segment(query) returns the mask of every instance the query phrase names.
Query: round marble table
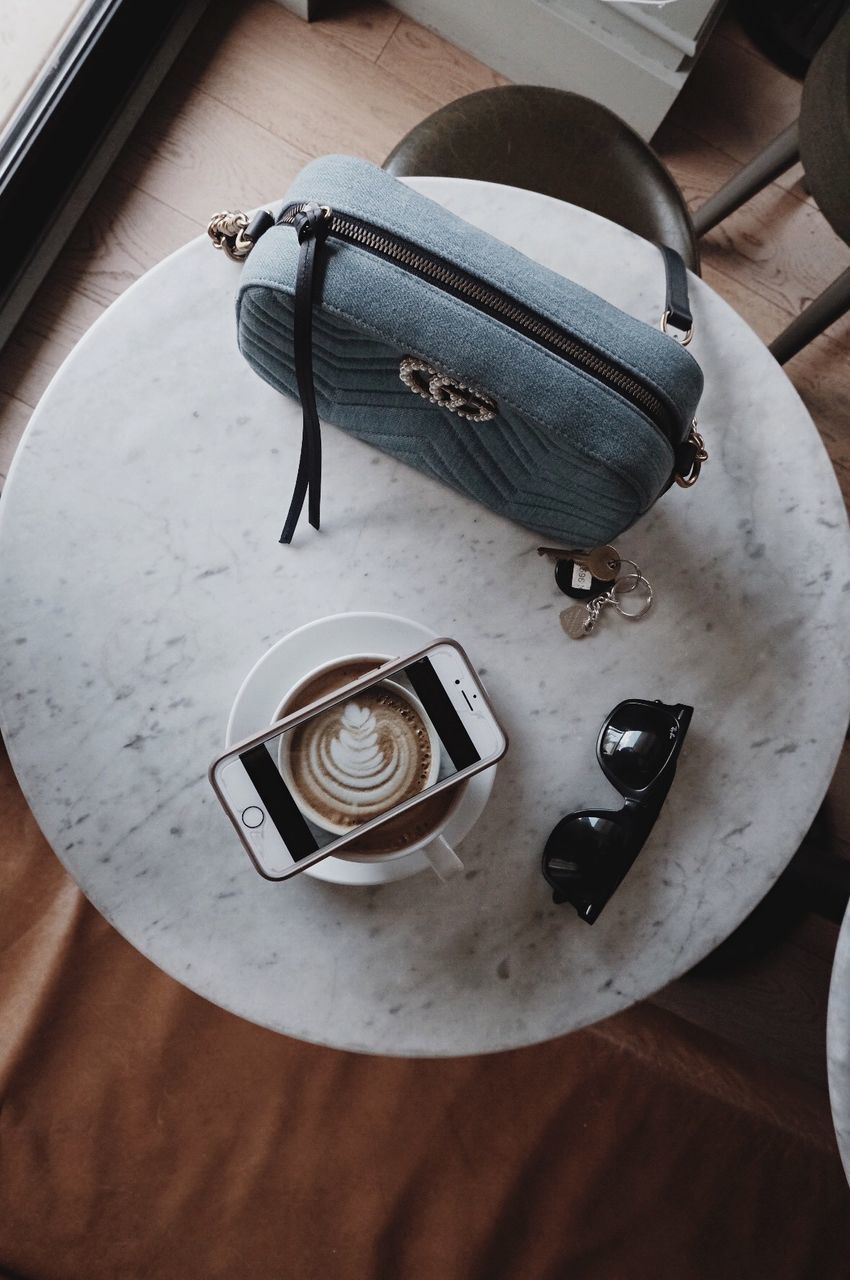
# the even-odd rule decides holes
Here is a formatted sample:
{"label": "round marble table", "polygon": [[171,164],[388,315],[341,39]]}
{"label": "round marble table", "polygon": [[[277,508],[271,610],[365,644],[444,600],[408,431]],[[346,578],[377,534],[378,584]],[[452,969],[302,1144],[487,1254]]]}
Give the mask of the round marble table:
{"label": "round marble table", "polygon": [[[139,281],[94,326],[53,381],[30,425],[0,504],[0,640],[2,727],[24,792],[55,851],[95,905],[133,944],[178,980],[233,1011],[284,1033],[340,1047],[412,1055],[466,1054],[528,1045],[602,1018],[655,991],[698,961],[748,915],[792,856],[828,785],[847,722],[848,532],[842,499],[818,434],[790,383],[752,332],[703,282],[692,281],[697,335],[691,348],[707,374],[700,423],[712,458],[694,490],[674,489],[618,544],[652,579],[658,603],[640,625],[607,617],[590,640],[571,643],[557,624],[563,600],[531,534],[329,427],[325,433],[324,530],[302,528],[290,549],[276,542],[299,450],[299,408],[265,386],[236,352],[232,301],[240,270],[199,238]],[[244,674],[272,641],[311,619],[343,610],[386,610],[458,637],[482,672],[512,740],[485,815],[460,847],[467,873],[446,887],[427,874],[373,889],[346,888],[308,880],[273,886],[256,876],[207,784],[205,768],[221,747],[230,704]],[[607,712],[626,695],[690,702],[696,710],[676,781],[650,843],[593,928],[554,904],[538,870],[544,835],[573,807],[618,803],[594,759],[595,736]],[[664,281],[658,250],[600,218],[535,194],[472,182],[420,178],[415,187],[651,323],[659,317]]]}
{"label": "round marble table", "polygon": [[842,924],[834,958],[830,987],[827,1022],[827,1058],[830,1101],[838,1146],[846,1175],[850,1181],[850,910],[847,911]]}

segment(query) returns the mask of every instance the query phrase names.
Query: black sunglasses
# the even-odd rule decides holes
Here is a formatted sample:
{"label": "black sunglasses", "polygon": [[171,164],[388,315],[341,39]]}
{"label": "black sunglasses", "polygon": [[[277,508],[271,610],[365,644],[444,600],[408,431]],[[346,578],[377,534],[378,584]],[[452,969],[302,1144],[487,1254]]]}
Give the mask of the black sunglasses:
{"label": "black sunglasses", "polygon": [[552,888],[555,903],[570,902],[582,918],[592,925],[639,854],[654,825],[674,778],[678,756],[694,710],[683,704],[671,705],[631,698],[619,704],[605,720],[597,742],[597,759],[607,778],[625,799],[624,807],[618,811],[589,810],[570,814],[557,824],[548,838],[543,855],[543,876]]}

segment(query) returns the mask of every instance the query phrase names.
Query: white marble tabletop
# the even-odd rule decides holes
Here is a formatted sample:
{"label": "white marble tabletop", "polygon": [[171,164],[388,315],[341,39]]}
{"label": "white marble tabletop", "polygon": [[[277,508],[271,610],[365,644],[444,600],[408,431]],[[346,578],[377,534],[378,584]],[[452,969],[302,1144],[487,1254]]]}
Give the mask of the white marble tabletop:
{"label": "white marble tabletop", "polygon": [[[692,281],[697,334],[691,349],[707,375],[700,421],[712,458],[694,490],[674,489],[617,545],[652,578],[658,603],[640,625],[607,618],[590,640],[571,643],[557,625],[562,599],[531,535],[328,426],[325,434],[324,527],[318,536],[305,526],[290,549],[276,542],[297,459],[300,411],[263,384],[236,352],[232,301],[240,270],[199,238],[138,282],[94,326],[57,375],[35,414],[0,502],[0,712],[12,761],[35,815],[57,854],[97,907],[135,946],[183,983],[241,1015],[291,1035],[346,1048],[412,1055],[465,1054],[528,1045],[602,1018],[655,991],[698,961],[749,914],[793,854],[828,786],[847,723],[848,528],[841,496],[820,439],[796,392],[753,333],[703,282]],[[228,711],[243,675],[273,641],[310,619],[353,608],[398,613],[457,637],[480,668],[512,739],[489,806],[460,849],[468,873],[445,888],[430,874],[367,890],[297,880],[272,886],[255,874],[206,782],[206,765],[222,745]],[[588,928],[569,907],[555,907],[538,869],[545,834],[566,811],[618,802],[595,761],[595,737],[607,711],[627,695],[688,702],[696,709],[676,781],[649,844],[596,925]],[[649,322],[657,319],[664,290],[656,249],[593,215],[530,193],[472,182],[420,178],[414,186]]]}
{"label": "white marble tabletop", "polygon": [[850,910],[847,911],[842,924],[834,957],[830,986],[827,1022],[827,1059],[830,1102],[838,1146],[846,1175],[850,1181]]}

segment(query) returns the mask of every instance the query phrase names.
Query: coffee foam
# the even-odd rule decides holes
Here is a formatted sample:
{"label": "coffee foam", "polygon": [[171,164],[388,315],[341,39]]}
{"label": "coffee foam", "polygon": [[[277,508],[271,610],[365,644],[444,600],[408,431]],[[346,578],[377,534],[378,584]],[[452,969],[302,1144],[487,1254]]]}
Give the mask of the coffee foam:
{"label": "coffee foam", "polygon": [[397,688],[381,683],[324,712],[293,731],[288,753],[289,769],[298,792],[315,813],[336,827],[353,827],[369,821],[422,791],[429,781],[433,761],[430,737],[417,708]]}
{"label": "coffee foam", "polygon": [[[452,810],[456,808],[467,786],[465,781],[455,787],[428,795],[411,809],[390,818],[371,831],[362,834],[349,844],[339,856],[345,858],[351,855],[375,858],[399,852],[437,832],[444,824]],[[297,691],[287,699],[278,713],[278,717],[297,711],[377,669],[386,658],[365,656],[345,659],[305,681]]]}

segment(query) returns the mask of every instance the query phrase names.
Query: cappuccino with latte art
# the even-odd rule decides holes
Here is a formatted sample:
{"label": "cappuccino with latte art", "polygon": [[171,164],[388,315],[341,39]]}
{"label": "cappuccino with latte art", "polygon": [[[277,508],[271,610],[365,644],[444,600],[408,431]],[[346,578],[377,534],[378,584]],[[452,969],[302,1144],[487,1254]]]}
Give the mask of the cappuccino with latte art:
{"label": "cappuccino with latte art", "polygon": [[291,786],[309,817],[328,830],[343,832],[375,818],[424,790],[435,780],[438,763],[423,713],[415,706],[412,698],[399,686],[387,681],[375,686],[297,727],[289,736],[285,754],[285,767]]}

